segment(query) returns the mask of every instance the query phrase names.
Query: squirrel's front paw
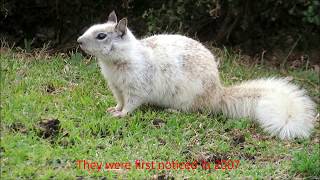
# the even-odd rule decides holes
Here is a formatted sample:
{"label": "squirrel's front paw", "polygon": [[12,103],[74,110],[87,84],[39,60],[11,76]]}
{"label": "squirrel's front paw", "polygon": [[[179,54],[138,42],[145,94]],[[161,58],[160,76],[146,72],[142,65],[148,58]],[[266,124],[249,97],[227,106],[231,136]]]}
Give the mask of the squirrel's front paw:
{"label": "squirrel's front paw", "polygon": [[109,109],[108,107],[106,111],[110,113],[117,111],[116,108],[117,107],[110,107]]}
{"label": "squirrel's front paw", "polygon": [[118,105],[117,106],[108,108],[106,111],[110,113],[112,113],[116,111],[120,111],[121,109]]}
{"label": "squirrel's front paw", "polygon": [[120,111],[113,111],[112,113],[113,117],[124,117],[128,114],[126,112]]}

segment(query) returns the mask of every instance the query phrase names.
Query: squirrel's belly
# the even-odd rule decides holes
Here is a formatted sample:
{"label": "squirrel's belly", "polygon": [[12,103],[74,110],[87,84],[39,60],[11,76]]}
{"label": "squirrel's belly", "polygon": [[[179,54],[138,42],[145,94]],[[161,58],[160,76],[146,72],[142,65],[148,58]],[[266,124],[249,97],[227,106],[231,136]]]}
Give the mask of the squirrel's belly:
{"label": "squirrel's belly", "polygon": [[198,88],[188,86],[188,87],[184,84],[180,86],[176,85],[172,87],[168,86],[167,87],[162,89],[162,90],[158,89],[154,89],[152,93],[147,97],[147,101],[149,105],[150,104],[162,107],[177,109],[186,111],[192,108],[194,101],[197,96],[202,90]]}

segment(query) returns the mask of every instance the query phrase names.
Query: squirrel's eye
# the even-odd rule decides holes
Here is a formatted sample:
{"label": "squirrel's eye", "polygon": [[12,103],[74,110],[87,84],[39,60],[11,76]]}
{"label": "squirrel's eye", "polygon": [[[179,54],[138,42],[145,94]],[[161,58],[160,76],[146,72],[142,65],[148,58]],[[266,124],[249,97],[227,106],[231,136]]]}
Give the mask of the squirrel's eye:
{"label": "squirrel's eye", "polygon": [[104,33],[99,33],[96,37],[96,39],[101,40],[105,39],[107,35]]}

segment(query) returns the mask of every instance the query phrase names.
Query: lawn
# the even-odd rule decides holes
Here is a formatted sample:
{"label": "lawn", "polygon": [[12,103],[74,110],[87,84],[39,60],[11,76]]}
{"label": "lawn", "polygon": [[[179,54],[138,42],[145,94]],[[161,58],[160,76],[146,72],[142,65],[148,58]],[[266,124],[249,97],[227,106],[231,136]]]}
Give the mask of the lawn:
{"label": "lawn", "polygon": [[[246,118],[237,119],[227,118],[221,114],[215,115],[208,113],[186,113],[154,107],[144,106],[135,111],[131,116],[119,119],[113,117],[104,111],[109,107],[115,105],[115,101],[100,72],[95,59],[86,59],[80,53],[60,54],[51,57],[43,55],[30,55],[26,53],[7,51],[1,51],[1,145],[0,149],[1,163],[1,178],[6,179],[26,178],[31,179],[46,179],[50,178],[63,179],[81,179],[89,177],[103,179],[108,178],[122,178],[168,179],[173,178],[177,179],[200,178],[217,179],[237,177],[310,178],[320,178],[320,152],[319,147],[320,131],[319,118],[310,139],[297,139],[290,141],[284,141],[268,135],[258,125]],[[311,67],[281,70],[267,65],[243,63],[241,55],[230,53],[226,50],[215,50],[221,57],[220,65],[221,77],[225,84],[231,84],[253,78],[276,76],[290,76],[293,82],[298,84],[307,89],[308,93],[317,101],[319,113],[319,74]],[[154,169],[151,168],[154,161]]]}

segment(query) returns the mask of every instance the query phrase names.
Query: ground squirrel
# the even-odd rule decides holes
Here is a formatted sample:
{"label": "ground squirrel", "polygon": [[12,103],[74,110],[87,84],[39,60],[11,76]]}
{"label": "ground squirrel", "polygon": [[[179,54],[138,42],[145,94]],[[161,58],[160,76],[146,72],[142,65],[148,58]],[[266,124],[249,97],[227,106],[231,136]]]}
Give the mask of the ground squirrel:
{"label": "ground squirrel", "polygon": [[314,125],[315,117],[315,103],[307,96],[305,91],[290,83],[284,78],[268,78],[248,81],[229,87],[222,86],[219,77],[216,57],[205,47],[200,42],[181,35],[156,35],[138,40],[127,27],[127,19],[123,18],[118,22],[114,11],[110,13],[107,23],[93,25],[77,40],[82,50],[91,55],[97,57],[102,73],[105,77],[118,105],[107,109],[113,116],[122,117],[130,113],[143,104],[151,104],[186,111],[208,110],[214,112],[221,112],[232,117],[248,117],[258,122],[266,131],[283,139],[289,139],[297,137],[308,137]]}

